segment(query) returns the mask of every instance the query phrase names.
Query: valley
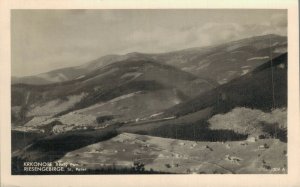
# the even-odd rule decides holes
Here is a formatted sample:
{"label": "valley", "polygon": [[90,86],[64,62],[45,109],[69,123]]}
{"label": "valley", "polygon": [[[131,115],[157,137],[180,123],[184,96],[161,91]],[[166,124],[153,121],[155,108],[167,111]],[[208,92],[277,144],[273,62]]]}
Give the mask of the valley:
{"label": "valley", "polygon": [[26,161],[44,161],[69,163],[76,163],[77,167],[85,168],[86,173],[113,167],[121,170],[125,168],[136,169],[136,164],[143,166],[143,172],[217,174],[282,173],[287,173],[287,71],[288,65],[287,38],[275,35],[263,35],[213,46],[187,49],[172,52],[157,54],[130,53],[123,55],[113,55],[105,56],[81,66],[61,69],[30,77],[12,78],[12,169],[12,173],[22,174],[22,163]]}

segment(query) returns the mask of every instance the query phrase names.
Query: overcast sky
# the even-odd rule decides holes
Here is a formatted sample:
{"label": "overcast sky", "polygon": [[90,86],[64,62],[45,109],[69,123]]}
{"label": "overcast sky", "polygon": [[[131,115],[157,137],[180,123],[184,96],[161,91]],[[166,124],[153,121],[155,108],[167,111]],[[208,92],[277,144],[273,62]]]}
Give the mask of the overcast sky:
{"label": "overcast sky", "polygon": [[270,33],[282,35],[287,35],[287,14],[286,10],[13,10],[11,19],[12,37],[12,76],[19,76],[32,75],[60,68],[83,64],[100,57],[109,54],[124,54],[130,52],[158,53],[187,48],[204,46],[216,44],[251,36],[268,34]]}

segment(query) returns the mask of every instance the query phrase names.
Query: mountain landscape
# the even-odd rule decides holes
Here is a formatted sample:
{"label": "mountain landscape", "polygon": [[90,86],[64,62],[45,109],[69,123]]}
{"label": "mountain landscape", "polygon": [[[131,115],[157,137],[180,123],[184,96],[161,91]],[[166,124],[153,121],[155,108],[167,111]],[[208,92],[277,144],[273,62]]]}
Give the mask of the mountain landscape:
{"label": "mountain landscape", "polygon": [[148,54],[135,52],[122,55],[108,55],[79,66],[60,69],[32,76],[20,77],[12,77],[11,94],[12,147],[12,174],[24,174],[22,162],[43,161],[69,163],[71,170],[84,174],[115,173],[199,173],[203,174],[222,173],[287,173],[287,69],[288,65],[287,38],[282,36],[270,34],[248,38],[207,47],[191,48],[165,53]]}

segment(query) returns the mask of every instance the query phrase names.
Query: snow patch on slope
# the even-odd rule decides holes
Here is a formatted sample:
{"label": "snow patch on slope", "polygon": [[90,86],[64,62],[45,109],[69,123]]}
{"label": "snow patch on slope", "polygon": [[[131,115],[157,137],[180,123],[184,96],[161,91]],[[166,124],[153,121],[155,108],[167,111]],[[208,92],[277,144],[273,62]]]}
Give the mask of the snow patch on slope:
{"label": "snow patch on slope", "polygon": [[242,75],[244,75],[248,73],[249,71],[247,68],[246,70],[242,70],[241,76]]}
{"label": "snow patch on slope", "polygon": [[247,59],[247,61],[260,60],[269,59],[269,56],[263,56],[261,57],[254,57]]}

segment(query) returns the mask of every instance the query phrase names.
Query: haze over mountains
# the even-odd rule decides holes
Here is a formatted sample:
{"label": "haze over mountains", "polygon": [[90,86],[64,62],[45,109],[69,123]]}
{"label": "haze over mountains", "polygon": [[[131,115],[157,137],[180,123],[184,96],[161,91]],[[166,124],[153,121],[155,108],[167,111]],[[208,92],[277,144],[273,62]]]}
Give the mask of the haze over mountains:
{"label": "haze over mountains", "polygon": [[[214,46],[188,49],[166,53],[156,54],[131,53],[124,55],[111,55],[105,56],[81,66],[60,69],[30,77],[12,78],[12,123],[14,131],[37,133],[42,137],[30,138],[23,142],[27,147],[21,151],[20,145],[13,146],[15,160],[52,159],[46,156],[51,153],[44,147],[50,145],[55,148],[51,152],[59,156],[54,159],[58,159],[69,152],[110,137],[105,135],[106,130],[112,136],[125,133],[131,133],[177,139],[204,141],[243,141],[251,136],[268,138],[272,137],[281,140],[280,149],[284,149],[287,125],[285,120],[278,120],[286,115],[287,99],[287,37],[275,35],[263,35]],[[85,138],[84,142],[80,139],[72,139],[77,146],[56,150],[55,147],[74,136]],[[257,170],[244,163],[245,170],[254,172]],[[243,118],[247,124],[236,115],[243,111],[247,111]],[[251,119],[256,116],[273,116],[258,118],[254,123]],[[230,119],[237,119],[234,125],[230,124]],[[186,172],[177,168],[171,172]],[[243,170],[235,166],[236,171]],[[262,173],[271,171],[263,169]],[[270,144],[275,145],[271,140]]]}
{"label": "haze over mountains", "polygon": [[[108,55],[95,60],[86,64],[80,66],[60,69],[37,75],[17,78],[13,76],[12,83],[44,84],[58,82],[62,82],[82,78],[92,71],[96,69],[115,62],[139,58],[140,59],[150,59],[176,67],[184,71],[186,71],[198,76],[215,79],[220,83],[228,82],[231,79],[237,76],[241,73],[245,74],[250,69],[268,60],[271,49],[275,58],[278,54],[285,52],[287,49],[287,40],[285,36],[271,35],[263,35],[231,42],[220,45],[205,47],[193,48],[166,53],[157,54],[129,53],[125,55]],[[218,73],[218,77],[213,76],[206,70],[213,70],[213,73]],[[243,62],[243,66],[239,65]],[[223,73],[227,73],[224,76]]]}

